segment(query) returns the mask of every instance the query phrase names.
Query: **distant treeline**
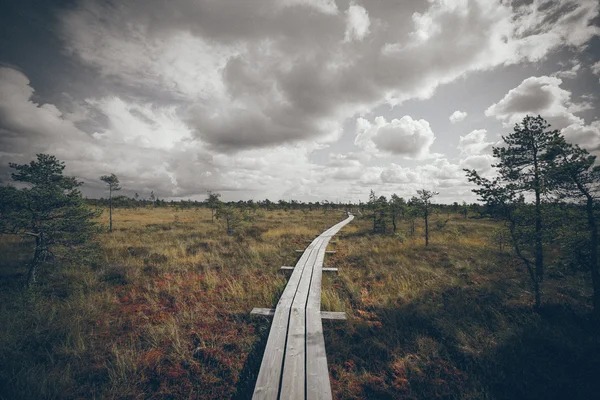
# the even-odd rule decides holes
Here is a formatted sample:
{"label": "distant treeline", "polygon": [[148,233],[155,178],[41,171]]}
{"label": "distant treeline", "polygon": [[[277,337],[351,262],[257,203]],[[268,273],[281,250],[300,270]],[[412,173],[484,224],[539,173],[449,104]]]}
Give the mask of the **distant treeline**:
{"label": "distant treeline", "polygon": [[[372,204],[368,202],[362,202],[354,203],[322,201],[312,202],[304,202],[295,200],[285,201],[287,200],[272,201],[266,198],[265,200],[231,201],[227,202],[219,201],[219,205],[238,207],[245,209],[280,210],[329,210],[360,211],[364,213],[372,209]],[[150,207],[169,207],[183,209],[206,208],[213,208],[212,203],[207,200],[202,201],[194,200],[165,200],[157,198],[153,200],[120,195],[112,197],[112,208],[127,208],[132,209]],[[431,204],[434,213],[453,214],[463,214],[465,210],[477,217],[484,215],[486,210],[484,206],[476,203],[471,204],[455,202],[451,204]],[[88,205],[99,207],[109,207],[110,199],[106,198],[95,199],[86,197],[85,201]],[[393,207],[393,199],[389,198],[390,207]],[[381,209],[382,204],[380,199],[377,208]],[[405,204],[409,204],[411,200],[407,201],[400,198]]]}

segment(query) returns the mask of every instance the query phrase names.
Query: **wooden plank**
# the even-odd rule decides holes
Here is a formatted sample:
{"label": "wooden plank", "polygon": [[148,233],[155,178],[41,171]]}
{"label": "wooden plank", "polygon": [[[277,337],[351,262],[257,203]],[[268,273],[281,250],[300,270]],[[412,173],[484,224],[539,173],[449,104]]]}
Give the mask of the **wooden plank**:
{"label": "wooden plank", "polygon": [[[332,397],[328,371],[320,308],[322,274],[314,274],[312,285],[307,302],[306,337],[306,344],[307,348],[306,361],[307,394],[310,399],[331,399]],[[322,260],[319,267],[322,269]]]}
{"label": "wooden plank", "polygon": [[[307,300],[306,309],[306,389],[307,398],[328,400],[332,398],[323,333],[322,320],[321,322],[322,314],[320,310],[321,302],[321,293],[322,267],[325,254],[325,247],[322,247],[322,255],[319,260],[318,273],[313,274],[311,289]],[[332,236],[336,234],[339,230],[354,218],[350,215],[347,219],[337,224],[328,231],[325,240],[325,246]]]}
{"label": "wooden plank", "polygon": [[[303,253],[296,265],[273,314],[273,321],[254,392],[253,399],[301,399],[310,398],[331,399],[331,394],[321,319],[320,304],[320,293],[323,261],[329,239],[354,217],[350,217],[325,231],[312,242]],[[270,311],[262,311],[261,315],[270,314]]]}
{"label": "wooden plank", "polygon": [[306,390],[308,399],[315,399],[330,400],[332,397],[326,354],[320,311],[312,309],[307,309],[306,334],[307,353],[306,366]]}
{"label": "wooden plank", "polygon": [[266,346],[253,397],[255,399],[273,400],[277,399],[279,391],[279,381],[282,369],[282,363],[284,352],[284,345],[287,333],[287,324],[289,317],[289,307],[278,307],[275,311]]}
{"label": "wooden plank", "polygon": [[345,312],[335,312],[321,311],[321,318],[322,320],[343,321],[347,320],[347,316]]}
{"label": "wooden plank", "polygon": [[320,269],[329,237],[333,227],[327,230],[314,241],[315,246],[309,257],[308,264],[304,271],[296,296],[292,305],[288,334],[281,387],[280,399],[305,399],[306,367],[306,306],[313,279],[317,274],[320,278],[321,273]]}
{"label": "wooden plank", "polygon": [[275,309],[271,308],[253,308],[250,313],[251,315],[264,316],[271,317],[275,315]]}
{"label": "wooden plank", "polygon": [[253,395],[253,399],[265,399],[274,400],[278,398],[280,386],[279,386],[283,368],[283,362],[285,351],[285,345],[287,337],[291,305],[296,294],[299,283],[308,257],[315,245],[311,244],[297,263],[287,284],[278,302],[271,327]]}
{"label": "wooden plank", "polygon": [[305,368],[306,332],[306,304],[308,296],[315,265],[324,242],[323,238],[319,237],[314,241],[317,243],[315,247],[311,252],[298,287],[297,293],[292,304],[287,339],[280,396],[281,399],[305,399],[305,382],[306,372]]}
{"label": "wooden plank", "polygon": [[[338,268],[330,267],[323,267],[321,270],[324,272],[338,272]],[[294,270],[294,267],[292,266],[282,266],[281,265],[280,270],[284,270],[289,271]]]}
{"label": "wooden plank", "polygon": [[[335,312],[321,311],[321,320],[342,321],[347,320],[346,312]],[[258,316],[273,317],[275,314],[275,308],[253,308],[250,313],[250,314],[254,316]]]}
{"label": "wooden plank", "polygon": [[[307,302],[306,335],[306,374],[307,398],[328,400],[332,398],[323,333],[320,308],[322,273],[313,274],[311,289]],[[325,253],[324,248],[317,268],[321,271]]]}

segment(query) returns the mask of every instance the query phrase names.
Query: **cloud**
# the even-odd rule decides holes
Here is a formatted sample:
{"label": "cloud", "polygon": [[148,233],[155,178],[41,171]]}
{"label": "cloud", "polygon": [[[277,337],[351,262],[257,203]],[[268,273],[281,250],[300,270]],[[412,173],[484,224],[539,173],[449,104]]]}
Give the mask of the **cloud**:
{"label": "cloud", "polygon": [[584,120],[574,114],[590,108],[587,102],[575,103],[571,100],[571,92],[560,87],[562,80],[556,77],[541,76],[527,78],[518,86],[510,91],[498,102],[489,107],[485,112],[487,116],[493,116],[503,121],[506,127],[520,122],[525,115],[540,115],[550,123],[553,129],[560,129],[567,140],[591,151],[600,151],[600,121],[594,121],[587,126]]}
{"label": "cloud", "polygon": [[[93,186],[99,188],[98,178],[101,174],[112,172],[119,176],[124,187],[141,191],[145,189],[154,190],[162,195],[190,194],[198,190],[197,173],[210,171],[211,156],[196,142],[185,142],[185,130],[176,131],[178,121],[169,109],[154,108],[150,105],[132,104],[118,98],[91,100],[85,104],[95,113],[100,113],[108,122],[105,128],[91,135],[84,132],[53,104],[38,104],[32,100],[34,92],[27,77],[20,72],[10,68],[0,68],[0,142],[4,151],[1,157],[3,166],[9,161],[21,163],[30,161],[36,153],[51,153],[67,163],[67,173],[76,175]],[[203,183],[211,184],[209,179]]]}
{"label": "cloud", "polygon": [[[600,61],[594,63],[590,68],[593,74],[600,76]],[[599,80],[600,82],[600,79]]]}
{"label": "cloud", "polygon": [[285,7],[302,6],[314,9],[326,14],[338,14],[338,9],[335,0],[280,0],[280,4],[281,4]]}
{"label": "cloud", "polygon": [[479,155],[483,153],[490,153],[492,144],[491,142],[486,142],[487,130],[483,129],[474,130],[464,136],[460,136],[458,148],[462,155],[472,156],[473,155]]}
{"label": "cloud", "polygon": [[346,13],[346,22],[345,41],[348,42],[354,40],[363,40],[364,38],[369,32],[370,21],[367,10],[363,7],[352,3],[349,7]]}
{"label": "cloud", "polygon": [[417,172],[410,168],[405,168],[398,165],[392,162],[389,167],[384,170],[381,174],[381,178],[382,182],[386,183],[403,184],[414,184],[419,183],[420,178]]}
{"label": "cloud", "polygon": [[599,29],[590,23],[598,14],[597,2],[582,0],[565,9],[558,2],[542,4],[536,1],[520,6],[484,0],[453,2],[438,0],[421,3],[385,1],[370,3],[368,13],[364,6],[353,3],[341,13],[333,1],[302,0],[249,2],[209,1],[174,0],[168,4],[157,0],[135,0],[117,5],[84,0],[61,16],[61,34],[66,52],[108,79],[117,82],[123,91],[151,91],[176,102],[194,136],[222,153],[294,143],[314,143],[319,147],[340,138],[343,121],[366,113],[384,103],[395,105],[412,98],[429,98],[440,84],[450,82],[468,73],[526,61],[539,61],[552,51],[563,46],[582,47]]}
{"label": "cloud", "polygon": [[457,110],[450,115],[449,120],[450,120],[452,124],[463,121],[467,116],[468,115],[467,112],[464,112]]}
{"label": "cloud", "polygon": [[34,91],[27,76],[21,72],[11,68],[0,67],[0,132],[0,143],[5,153],[24,153],[33,155],[41,149],[49,146],[55,149],[63,149],[71,143],[85,147],[91,140],[89,136],[82,132],[70,121],[52,104],[39,104],[32,101]]}
{"label": "cloud", "polygon": [[369,155],[365,153],[356,153],[350,152],[346,154],[330,153],[328,163],[327,161],[327,166],[336,167],[349,167],[347,166],[356,167],[360,167],[370,159]]}
{"label": "cloud", "polygon": [[[92,83],[79,82],[61,87],[60,91],[83,87],[79,94],[50,94],[52,83],[40,82],[37,94],[24,74],[10,68],[0,75],[0,161],[27,162],[36,151],[52,152],[66,161],[70,172],[81,176],[93,189],[100,174],[115,172],[127,188],[157,192],[161,196],[203,196],[208,189],[222,191],[225,198],[296,197],[319,200],[344,195],[355,196],[371,187],[383,193],[398,189],[410,193],[424,183],[444,187],[448,197],[468,190],[461,167],[484,168],[489,156],[485,131],[474,131],[459,138],[460,159],[453,144],[446,155],[430,154],[435,136],[428,121],[397,114],[403,101],[430,98],[439,86],[481,70],[501,77],[505,66],[521,63],[544,61],[554,51],[567,48],[574,58],[597,32],[598,5],[596,1],[462,1],[428,0],[405,2],[382,0],[371,2],[320,0],[268,0],[257,2],[198,0],[133,0],[119,3],[94,0],[77,0],[71,7],[59,9],[56,28],[70,67],[81,67]],[[553,111],[556,122],[569,127],[569,136],[591,147],[596,146],[596,124],[585,125],[577,115],[587,104],[575,104],[559,80],[580,73],[574,67],[547,78],[559,81],[530,82],[521,95],[497,103],[493,116],[506,123],[519,112],[530,112],[517,99],[531,96],[541,111]],[[358,131],[354,141],[359,150],[350,154],[352,132],[344,132],[356,120]],[[395,155],[394,161],[410,159],[409,165],[381,165]],[[38,74],[30,76],[35,83],[42,81]]]}
{"label": "cloud", "polygon": [[556,77],[542,76],[527,78],[515,88],[510,90],[500,101],[492,105],[485,111],[486,115],[503,121],[505,128],[520,122],[525,115],[542,115],[556,129],[561,129],[572,124],[582,124],[582,119],[574,114],[589,108],[585,103],[578,104],[571,101],[571,92],[560,87],[562,80]]}
{"label": "cloud", "polygon": [[429,150],[435,139],[434,133],[432,131],[428,122],[422,119],[418,120],[414,120],[409,116],[404,116],[400,119],[394,119],[389,122],[383,117],[375,117],[374,124],[363,118],[357,118],[357,135],[355,139],[356,145],[373,154],[384,153],[399,155],[409,158],[423,159],[429,156]]}
{"label": "cloud", "polygon": [[485,176],[492,172],[492,165],[495,161],[494,157],[490,154],[481,154],[479,155],[470,155],[460,160],[459,164],[461,169],[474,169],[481,175]]}
{"label": "cloud", "polygon": [[172,106],[162,107],[157,107],[150,104],[127,102],[118,97],[113,96],[96,100],[88,100],[88,104],[106,116],[110,129],[94,133],[93,137],[114,143],[121,143],[130,144],[144,148],[171,149],[193,139],[190,130],[181,120],[176,113],[176,107]]}
{"label": "cloud", "polygon": [[559,71],[551,75],[553,76],[564,79],[574,79],[576,78],[578,73],[581,69],[581,65],[578,61],[574,60],[570,63],[572,63],[572,67],[570,69],[564,70]]}
{"label": "cloud", "polygon": [[563,135],[568,142],[575,143],[588,150],[597,154],[600,150],[600,121],[596,120],[589,125],[581,124],[574,124],[567,127],[562,130]]}
{"label": "cloud", "polygon": [[459,193],[462,196],[470,197],[469,191],[472,185],[466,181],[465,174],[462,169],[468,166],[462,163],[458,164],[452,162],[445,158],[439,158],[425,165],[414,168],[403,167],[392,162],[389,167],[385,168],[381,171],[380,178],[386,188],[388,193],[396,191],[400,196],[410,197],[416,195],[416,191],[423,188],[432,189],[440,189],[441,195],[438,201],[447,201],[455,196]]}
{"label": "cloud", "polygon": [[83,131],[53,104],[39,104],[32,100],[35,92],[26,75],[11,68],[0,68],[0,142],[3,150],[0,154],[0,163],[5,174],[7,162],[27,163],[39,152],[54,154],[68,166],[66,172],[84,181],[86,195],[105,196],[103,187],[98,178],[101,174],[114,173],[120,178],[126,196],[137,192],[146,197],[152,190],[161,198],[204,198],[207,189],[222,192],[224,199],[301,198],[314,201],[341,196],[346,193],[349,179],[358,185],[379,184],[380,168],[364,167],[370,156],[360,153],[334,154],[330,156],[330,165],[318,165],[308,159],[313,148],[305,146],[281,146],[264,149],[242,150],[233,155],[225,153],[210,153],[210,146],[195,137],[173,107],[133,101],[116,96],[86,99],[80,107],[86,108],[74,118],[79,121],[80,114],[101,116],[105,123],[91,135]]}
{"label": "cloud", "polygon": [[484,176],[488,176],[494,173],[492,166],[496,161],[492,154],[492,147],[495,143],[487,141],[487,129],[477,129],[459,137],[459,143],[457,147],[462,157],[458,164],[461,170],[464,169],[474,169]]}

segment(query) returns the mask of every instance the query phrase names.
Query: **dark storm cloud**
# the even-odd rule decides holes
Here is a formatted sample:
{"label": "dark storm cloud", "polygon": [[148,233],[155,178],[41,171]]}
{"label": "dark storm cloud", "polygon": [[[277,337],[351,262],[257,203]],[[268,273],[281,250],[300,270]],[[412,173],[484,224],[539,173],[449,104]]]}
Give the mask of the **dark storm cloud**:
{"label": "dark storm cloud", "polygon": [[[412,97],[429,97],[438,84],[450,81],[470,70],[486,70],[499,64],[539,58],[547,52],[547,43],[540,50],[530,51],[538,37],[551,29],[543,20],[557,14],[556,6],[548,7],[536,18],[532,17],[533,9],[517,8],[519,14],[511,15],[512,9],[489,2],[473,2],[453,5],[434,2],[428,10],[425,4],[385,2],[368,3],[362,14],[369,18],[368,30],[360,40],[349,40],[344,36],[350,22],[346,15],[348,3],[336,6],[331,2],[244,2],[233,7],[230,2],[178,1],[167,6],[160,2],[137,2],[104,4],[87,1],[63,16],[63,35],[70,51],[88,65],[131,86],[155,86],[157,90],[178,91],[193,104],[188,111],[188,120],[200,138],[221,151],[270,146],[312,138],[330,140],[339,136],[342,120],[387,101],[397,102]],[[191,56],[187,65],[182,60],[175,76],[166,66],[157,69],[147,65],[157,56],[162,58],[169,40],[176,40],[183,31],[190,35],[188,51],[207,52],[207,65]],[[586,4],[572,8],[560,8],[564,14],[556,26],[562,39],[550,46],[568,43],[579,45],[579,37],[570,38],[567,29],[586,23],[592,12]],[[193,67],[206,69],[213,83],[201,82],[203,77],[188,73]],[[533,28],[516,33],[510,26],[515,20]]]}
{"label": "dark storm cloud", "polygon": [[[53,152],[68,162],[71,170],[91,183],[102,173],[116,172],[127,186],[155,190],[165,196],[186,196],[212,189],[242,193],[301,193],[312,196],[336,192],[353,180],[361,187],[397,182],[411,189],[423,179],[442,184],[456,181],[461,165],[484,165],[486,155],[465,153],[460,161],[451,161],[429,151],[437,134],[444,134],[421,116],[398,114],[395,108],[410,99],[429,99],[439,86],[478,71],[497,72],[507,65],[542,61],[555,50],[566,46],[578,55],[598,30],[588,24],[599,14],[596,1],[560,2],[421,1],[401,2],[389,0],[366,2],[318,0],[242,1],[84,1],[73,2],[20,2],[2,6],[4,40],[0,41],[0,63],[15,66],[4,70],[0,85],[5,97],[0,102],[0,161],[26,160],[36,151]],[[555,110],[567,119],[576,111],[557,97],[566,88],[550,83],[551,92],[530,90],[497,106],[493,115],[503,121],[525,109]],[[329,167],[308,161],[312,153],[331,144],[333,154],[354,151],[352,132],[342,133],[358,116],[373,126],[358,148],[359,155],[341,154],[325,157]],[[402,157],[438,159],[425,166],[386,168],[375,164],[392,154]],[[588,69],[597,59],[581,61],[582,69],[555,75],[568,77],[576,86],[582,74],[597,80]],[[573,129],[572,135],[593,142],[593,129]],[[462,103],[443,113],[443,120],[454,110],[466,110]],[[469,118],[461,124],[482,120],[469,110]],[[454,143],[445,137],[444,148],[456,147],[458,134]],[[378,114],[386,104],[388,115]],[[407,122],[395,127],[393,120]]]}

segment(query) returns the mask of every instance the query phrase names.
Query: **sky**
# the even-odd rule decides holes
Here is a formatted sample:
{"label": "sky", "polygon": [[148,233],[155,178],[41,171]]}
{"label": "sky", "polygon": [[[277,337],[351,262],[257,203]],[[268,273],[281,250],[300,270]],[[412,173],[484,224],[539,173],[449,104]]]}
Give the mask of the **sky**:
{"label": "sky", "polygon": [[207,191],[220,192],[223,200],[367,201],[371,189],[378,195],[411,197],[421,188],[438,191],[437,202],[476,201],[463,169],[476,169],[484,175],[493,173],[492,151],[525,115],[541,115],[573,142],[600,156],[600,3],[595,0],[554,1],[530,0],[426,0],[418,1],[374,0],[353,1],[333,0],[114,0],[14,0],[0,4],[0,181],[10,182],[9,162],[28,163],[39,153],[52,154],[66,163],[66,173],[84,181],[83,194],[90,197],[107,196],[100,175],[117,174],[125,195],[148,197],[151,191],[163,199],[205,199]]}

